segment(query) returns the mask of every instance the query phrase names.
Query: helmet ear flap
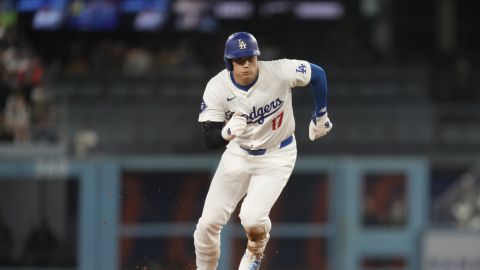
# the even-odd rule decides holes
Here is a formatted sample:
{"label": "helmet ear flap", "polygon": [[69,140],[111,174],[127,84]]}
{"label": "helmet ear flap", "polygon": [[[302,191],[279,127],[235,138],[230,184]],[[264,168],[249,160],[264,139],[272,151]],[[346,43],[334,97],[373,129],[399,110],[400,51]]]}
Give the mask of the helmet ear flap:
{"label": "helmet ear flap", "polygon": [[234,70],[233,69],[233,67],[232,60],[231,59],[224,58],[225,65],[227,70],[230,71]]}

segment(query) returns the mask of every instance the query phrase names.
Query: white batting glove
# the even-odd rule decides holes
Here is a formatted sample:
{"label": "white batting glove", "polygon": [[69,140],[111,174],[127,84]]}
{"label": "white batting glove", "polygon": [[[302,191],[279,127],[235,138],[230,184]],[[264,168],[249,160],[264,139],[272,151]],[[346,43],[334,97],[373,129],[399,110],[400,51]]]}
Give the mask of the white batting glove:
{"label": "white batting glove", "polygon": [[227,123],[223,128],[221,132],[222,137],[226,140],[229,141],[240,135],[244,132],[247,125],[247,119],[239,113],[235,113],[235,114]]}
{"label": "white batting glove", "polygon": [[312,142],[313,141],[325,135],[332,129],[333,125],[329,118],[327,113],[320,117],[315,117],[310,121],[309,130],[309,138]]}

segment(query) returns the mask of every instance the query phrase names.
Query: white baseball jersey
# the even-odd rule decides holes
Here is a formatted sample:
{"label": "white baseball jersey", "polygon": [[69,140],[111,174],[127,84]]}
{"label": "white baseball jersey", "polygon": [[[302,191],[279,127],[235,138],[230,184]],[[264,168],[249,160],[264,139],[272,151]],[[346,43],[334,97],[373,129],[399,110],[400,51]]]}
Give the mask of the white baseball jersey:
{"label": "white baseball jersey", "polygon": [[226,68],[208,81],[203,97],[198,121],[203,122],[207,121],[218,122],[228,121],[234,113],[241,112],[247,119],[247,126],[244,133],[232,140],[241,146],[250,149],[266,149],[277,146],[295,131],[295,123],[292,105],[291,87],[304,86],[310,82],[311,74],[311,67],[307,61],[286,59],[271,61],[258,61],[259,74],[256,82],[247,90],[243,90],[236,86]]}

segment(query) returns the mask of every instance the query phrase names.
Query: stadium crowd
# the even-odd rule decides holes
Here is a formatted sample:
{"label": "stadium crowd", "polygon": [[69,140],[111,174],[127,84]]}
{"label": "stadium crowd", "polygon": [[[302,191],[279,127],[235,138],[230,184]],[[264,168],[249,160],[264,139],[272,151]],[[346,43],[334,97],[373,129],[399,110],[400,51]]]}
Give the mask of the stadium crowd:
{"label": "stadium crowd", "polygon": [[45,70],[40,58],[26,40],[13,28],[0,28],[0,142],[13,142],[17,144],[28,144],[32,142],[51,142],[55,140],[56,135],[53,126],[55,122],[56,114],[56,107],[50,90],[45,82]]}

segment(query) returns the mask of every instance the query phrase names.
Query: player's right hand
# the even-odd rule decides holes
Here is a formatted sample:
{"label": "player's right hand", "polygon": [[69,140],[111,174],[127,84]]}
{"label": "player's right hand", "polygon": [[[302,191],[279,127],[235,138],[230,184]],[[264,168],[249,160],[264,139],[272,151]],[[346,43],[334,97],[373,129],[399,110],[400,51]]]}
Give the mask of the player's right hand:
{"label": "player's right hand", "polygon": [[310,120],[309,131],[309,139],[312,141],[321,137],[325,135],[332,129],[333,125],[329,118],[327,114],[322,115],[324,116],[318,117],[313,117],[311,121]]}
{"label": "player's right hand", "polygon": [[223,128],[221,134],[224,139],[228,141],[229,141],[240,135],[244,132],[247,125],[247,119],[240,113],[235,113],[232,117],[226,124]]}

